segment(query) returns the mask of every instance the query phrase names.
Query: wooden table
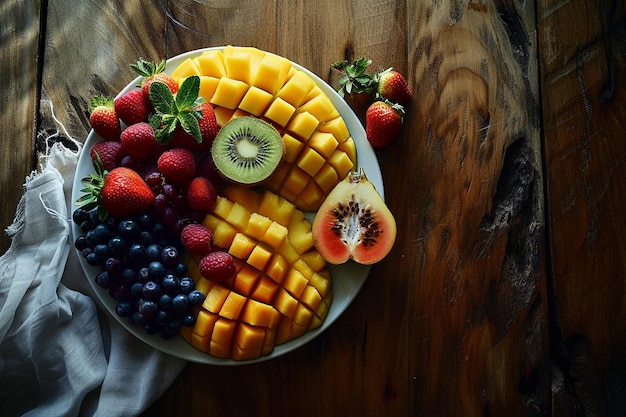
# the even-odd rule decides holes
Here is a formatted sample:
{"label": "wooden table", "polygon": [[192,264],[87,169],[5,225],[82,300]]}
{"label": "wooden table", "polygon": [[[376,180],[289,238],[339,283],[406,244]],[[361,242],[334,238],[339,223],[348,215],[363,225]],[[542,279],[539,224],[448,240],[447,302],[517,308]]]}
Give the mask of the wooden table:
{"label": "wooden table", "polygon": [[[156,60],[201,47],[224,45],[250,45],[283,55],[334,83],[330,62],[367,56],[377,69],[392,66],[407,75],[415,96],[401,137],[388,148],[377,152],[384,179],[387,201],[398,222],[399,235],[392,253],[375,267],[353,304],[324,334],[302,348],[268,362],[240,367],[220,367],[189,364],[172,386],[144,415],[285,416],[472,416],[587,415],[624,416],[626,389],[626,218],[621,210],[626,204],[626,7],[622,0],[457,1],[224,1],[6,1],[0,9],[2,24],[0,65],[3,93],[0,99],[0,217],[3,228],[10,223],[22,189],[23,178],[36,166],[36,153],[44,148],[44,138],[58,131],[50,109],[65,127],[56,138],[72,136],[83,141],[89,131],[87,103],[94,94],[115,94],[134,77],[128,65],[140,57]],[[9,239],[2,237],[2,251],[8,249]]]}

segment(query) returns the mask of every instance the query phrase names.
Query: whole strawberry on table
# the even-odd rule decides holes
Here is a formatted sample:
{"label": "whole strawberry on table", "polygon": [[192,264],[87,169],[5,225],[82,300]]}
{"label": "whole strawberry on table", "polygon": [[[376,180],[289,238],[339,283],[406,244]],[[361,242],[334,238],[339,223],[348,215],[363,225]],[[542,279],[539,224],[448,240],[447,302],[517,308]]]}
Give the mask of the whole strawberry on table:
{"label": "whole strawberry on table", "polygon": [[371,60],[361,57],[352,62],[346,61],[339,61],[332,63],[331,67],[340,73],[338,92],[357,113],[364,113],[364,122],[366,130],[366,138],[374,148],[385,148],[398,136],[403,127],[405,114],[405,107],[409,105],[412,99],[412,93],[404,76],[391,67],[379,72],[367,72],[367,68],[371,65]]}
{"label": "whole strawberry on table", "polygon": [[142,85],[116,98],[94,97],[90,106],[90,125],[102,139],[89,150],[95,172],[81,181],[83,189],[72,218],[84,234],[75,239],[75,246],[89,265],[98,269],[94,281],[115,299],[117,314],[144,328],[147,333],[169,338],[178,334],[181,328],[193,326],[196,320],[194,309],[204,301],[205,295],[196,289],[183,260],[183,252],[189,252],[201,257],[212,254],[204,263],[204,273],[224,279],[235,273],[232,256],[211,246],[213,232],[200,223],[217,198],[216,183],[219,179],[209,161],[196,162],[193,151],[209,149],[218,129],[213,109],[199,98],[199,77],[189,77],[179,86],[164,71],[164,61],[158,64],[141,60],[130,66],[142,76]]}

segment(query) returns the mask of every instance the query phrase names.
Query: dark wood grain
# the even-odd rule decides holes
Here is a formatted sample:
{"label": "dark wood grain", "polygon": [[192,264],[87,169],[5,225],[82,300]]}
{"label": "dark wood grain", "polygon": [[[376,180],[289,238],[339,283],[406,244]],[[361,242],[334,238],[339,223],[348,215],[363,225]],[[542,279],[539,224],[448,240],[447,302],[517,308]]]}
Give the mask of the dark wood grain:
{"label": "dark wood grain", "polygon": [[624,415],[626,362],[625,253],[625,156],[626,7],[618,0],[440,2],[346,1],[143,0],[139,1],[60,1],[25,4],[12,0],[0,9],[3,21],[12,23],[2,33],[0,76],[16,97],[0,99],[1,222],[10,223],[25,175],[35,166],[38,131],[50,135],[60,131],[49,106],[66,129],[58,134],[83,141],[89,131],[87,104],[95,94],[114,95],[135,76],[128,65],[141,57],[157,61],[196,48],[223,45],[253,46],[288,57],[336,87],[337,74],[330,70],[330,62],[366,56],[372,60],[372,70],[393,66],[408,77],[414,96],[401,137],[386,149],[376,151],[384,179],[386,200],[398,223],[398,241],[389,256],[374,267],[364,287],[343,315],[324,334],[297,350],[267,362],[235,368],[189,364],[162,397],[145,411],[144,416],[186,415],[255,416],[431,416],[519,416]]}
{"label": "dark wood grain", "polygon": [[38,68],[39,59],[38,55],[40,28],[39,22],[40,1],[32,2],[10,2],[0,7],[0,19],[2,26],[0,33],[0,84],[4,86],[4,91],[0,96],[0,150],[0,164],[2,171],[0,178],[0,229],[2,233],[0,240],[0,252],[4,253],[9,248],[10,240],[3,230],[13,222],[15,209],[22,194],[26,176],[35,168],[34,145],[38,105],[37,98]]}
{"label": "dark wood grain", "polygon": [[[538,10],[545,146],[547,193],[550,209],[550,240],[553,301],[555,369],[560,384],[556,384],[558,411],[578,410],[581,415],[621,416],[625,414],[626,326],[625,290],[626,218],[622,213],[626,201],[626,123],[626,90],[624,80],[626,76],[626,7],[622,1],[607,1],[593,2],[574,0],[566,2],[545,1]],[[575,26],[582,30],[569,30]]]}

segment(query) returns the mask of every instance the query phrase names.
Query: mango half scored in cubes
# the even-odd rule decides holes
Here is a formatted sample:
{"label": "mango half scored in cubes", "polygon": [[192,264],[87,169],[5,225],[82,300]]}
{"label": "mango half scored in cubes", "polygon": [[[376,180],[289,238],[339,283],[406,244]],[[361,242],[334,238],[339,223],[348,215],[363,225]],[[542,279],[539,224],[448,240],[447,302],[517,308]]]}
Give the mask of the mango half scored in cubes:
{"label": "mango half scored in cubes", "polygon": [[261,192],[249,187],[234,185],[222,190],[213,209],[204,222],[213,232],[213,245],[228,251],[233,256],[237,271],[233,278],[225,282],[215,282],[200,276],[197,259],[187,259],[188,272],[196,284],[196,288],[207,296],[198,311],[195,326],[181,330],[182,335],[193,347],[217,357],[238,360],[252,360],[271,353],[275,346],[293,339],[322,325],[327,315],[332,301],[331,276],[326,262],[315,249],[310,224],[302,212],[290,202],[269,190]]}
{"label": "mango half scored in cubes", "polygon": [[181,84],[187,76],[197,75],[200,79],[200,95],[214,106],[218,125],[222,126],[233,118],[243,116],[255,116],[272,124],[280,133],[285,145],[284,160],[263,185],[293,203],[299,209],[305,211],[316,211],[335,185],[344,178],[356,166],[356,149],[354,141],[343,119],[330,99],[307,73],[297,68],[286,58],[251,47],[228,46],[220,50],[206,50],[196,56],[188,58],[173,70],[171,76]]}

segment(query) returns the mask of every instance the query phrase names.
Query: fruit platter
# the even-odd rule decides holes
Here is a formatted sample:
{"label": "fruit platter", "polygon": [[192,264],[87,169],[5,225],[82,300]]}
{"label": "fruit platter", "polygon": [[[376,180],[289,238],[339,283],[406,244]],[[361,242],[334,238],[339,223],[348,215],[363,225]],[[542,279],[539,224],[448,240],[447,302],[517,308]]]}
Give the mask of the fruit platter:
{"label": "fruit platter", "polygon": [[[72,230],[79,261],[101,305],[138,339],[163,352],[193,362],[218,365],[239,365],[272,359],[304,345],[322,333],[346,310],[363,286],[373,265],[388,253],[395,238],[395,222],[384,202],[383,182],[377,159],[358,117],[335,90],[311,71],[282,57],[250,47],[225,46],[190,51],[157,64],[140,60],[131,66],[139,74],[113,99],[95,98],[90,109],[92,130],[87,138],[77,166],[72,195]],[[358,243],[348,244],[339,229],[361,230]]]}

